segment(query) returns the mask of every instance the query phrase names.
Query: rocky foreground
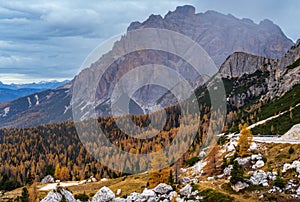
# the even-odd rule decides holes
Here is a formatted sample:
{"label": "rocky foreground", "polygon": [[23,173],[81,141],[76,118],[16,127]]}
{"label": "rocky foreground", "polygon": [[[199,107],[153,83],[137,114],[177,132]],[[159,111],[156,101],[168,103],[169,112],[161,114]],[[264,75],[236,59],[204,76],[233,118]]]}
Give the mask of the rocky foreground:
{"label": "rocky foreground", "polygon": [[[189,183],[177,192],[173,190],[172,186],[162,183],[151,189],[145,188],[142,193],[133,192],[125,198],[116,197],[114,192],[107,187],[102,187],[93,197],[91,202],[154,202],[158,201],[167,202],[174,200],[180,202],[187,201],[191,202],[196,201],[203,199],[203,197],[199,196],[199,191],[193,191],[192,187]],[[52,190],[41,202],[60,202],[63,198],[69,202],[82,202],[74,197],[72,193],[62,188],[57,188],[56,190]],[[116,194],[120,194],[122,190],[118,190]]]}

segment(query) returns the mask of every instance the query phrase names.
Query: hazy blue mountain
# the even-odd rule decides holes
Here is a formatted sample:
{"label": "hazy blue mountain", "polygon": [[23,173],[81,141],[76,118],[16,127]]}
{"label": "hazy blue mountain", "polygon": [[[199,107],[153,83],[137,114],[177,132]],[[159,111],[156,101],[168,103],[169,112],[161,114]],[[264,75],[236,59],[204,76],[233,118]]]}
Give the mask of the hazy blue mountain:
{"label": "hazy blue mountain", "polygon": [[41,82],[37,83],[21,84],[4,84],[0,81],[0,103],[8,102],[24,96],[43,91],[49,89],[55,89],[62,85],[63,85],[69,81],[64,81],[60,82],[56,81],[52,81],[50,82]]}

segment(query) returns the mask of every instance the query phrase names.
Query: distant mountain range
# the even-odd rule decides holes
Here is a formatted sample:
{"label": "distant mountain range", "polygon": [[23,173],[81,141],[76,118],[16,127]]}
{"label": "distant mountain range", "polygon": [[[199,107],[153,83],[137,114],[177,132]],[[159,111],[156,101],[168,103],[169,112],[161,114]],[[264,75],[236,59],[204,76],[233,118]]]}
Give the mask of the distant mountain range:
{"label": "distant mountain range", "polygon": [[0,103],[8,102],[16,99],[22,97],[35,93],[43,91],[49,89],[55,89],[62,85],[63,85],[68,82],[67,80],[65,81],[59,82],[57,81],[43,82],[24,84],[3,84],[0,80]]}
{"label": "distant mountain range", "polygon": [[[230,85],[237,88],[227,90],[229,100],[239,108],[241,107],[253,97],[251,93],[258,97],[264,96],[268,90],[277,94],[273,88],[272,84],[280,86],[281,82],[280,78],[285,75],[287,77],[292,73],[286,66],[292,64],[299,55],[296,51],[295,56],[285,53],[300,49],[298,45],[291,48],[294,44],[291,40],[286,37],[279,27],[267,19],[257,24],[248,19],[238,19],[231,15],[226,15],[211,11],[196,14],[193,6],[180,6],[174,11],[169,13],[163,17],[155,15],[151,15],[145,22],[134,22],[129,26],[128,31],[146,28],[159,28],[171,30],[179,32],[191,38],[202,46],[219,68],[221,67],[220,74],[225,78],[230,79]],[[46,123],[63,121],[72,119],[72,110],[71,102],[73,90],[74,80],[54,90],[49,90],[27,96],[11,102],[0,105],[0,127],[24,127],[35,126]],[[193,83],[197,83],[195,89],[204,83],[196,79],[191,77],[191,72],[183,71],[185,67],[180,59],[169,54],[164,53],[160,51],[151,51],[150,56],[142,52],[133,53],[116,61],[109,69],[98,87],[96,95],[96,100],[98,104],[97,111],[100,116],[110,102],[111,90],[116,81],[111,79],[119,80],[120,73],[129,71],[135,67],[148,64],[154,61],[159,64],[170,66],[182,73],[182,76]],[[162,96],[159,104],[166,103],[163,99],[169,99],[169,96],[162,97],[166,94],[166,90],[156,89],[152,86],[147,86],[134,93],[134,99],[142,109],[146,111],[144,107],[152,106],[158,104],[152,96],[153,94]],[[241,83],[237,82],[239,78],[246,74],[254,74],[258,70],[268,72],[261,77],[255,74],[252,83],[247,84],[253,87],[236,91]],[[80,78],[83,82],[90,82],[97,74],[98,60],[90,67],[82,71],[76,78]],[[249,93],[249,90],[256,87],[255,80],[260,78],[263,85],[260,89],[255,89]],[[122,44],[127,42],[121,40],[113,46],[113,50],[122,48]],[[283,91],[284,93],[291,89],[294,85],[291,85]],[[82,108],[88,107],[89,103],[82,103]],[[266,95],[265,97],[273,98],[273,95]],[[245,82],[248,80],[243,78],[241,82]],[[275,70],[280,67],[280,71]],[[269,74],[271,78],[266,78]],[[271,79],[275,79],[273,83]]]}

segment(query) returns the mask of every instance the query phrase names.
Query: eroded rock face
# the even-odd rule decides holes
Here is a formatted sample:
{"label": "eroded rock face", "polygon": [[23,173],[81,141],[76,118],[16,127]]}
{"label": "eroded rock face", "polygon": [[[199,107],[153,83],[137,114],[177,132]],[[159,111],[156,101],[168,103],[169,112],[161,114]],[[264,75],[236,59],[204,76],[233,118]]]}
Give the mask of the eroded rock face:
{"label": "eroded rock face", "polygon": [[115,194],[108,188],[104,186],[105,187],[103,187],[93,196],[92,201],[93,202],[113,202],[115,198]]}
{"label": "eroded rock face", "polygon": [[225,77],[234,78],[242,76],[244,74],[251,74],[258,70],[266,70],[272,66],[276,65],[277,64],[277,60],[249,54],[247,53],[239,52],[235,52],[237,53],[232,54],[222,65],[220,68],[220,73],[222,77]]}

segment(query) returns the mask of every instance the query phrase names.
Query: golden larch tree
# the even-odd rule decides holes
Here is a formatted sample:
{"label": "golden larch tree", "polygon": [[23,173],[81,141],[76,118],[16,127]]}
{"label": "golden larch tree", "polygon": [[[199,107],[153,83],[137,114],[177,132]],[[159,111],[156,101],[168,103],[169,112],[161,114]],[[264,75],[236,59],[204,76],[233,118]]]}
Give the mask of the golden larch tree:
{"label": "golden larch tree", "polygon": [[251,155],[251,151],[250,153],[249,148],[253,140],[253,136],[251,130],[249,129],[247,124],[242,125],[244,126],[240,126],[240,136],[238,142],[237,148],[238,154],[241,157],[245,157],[243,156]]}
{"label": "golden larch tree", "polygon": [[163,154],[154,154],[154,157],[152,161],[151,160],[149,175],[150,173],[149,186],[151,189],[160,183],[168,183],[170,172],[170,168],[167,163],[167,159],[165,155]]}
{"label": "golden larch tree", "polygon": [[220,149],[219,145],[215,145],[209,152],[206,158],[206,161],[207,163],[204,169],[205,173],[206,173],[211,176],[211,175],[215,175],[219,173],[220,171],[221,164],[219,151]]}

